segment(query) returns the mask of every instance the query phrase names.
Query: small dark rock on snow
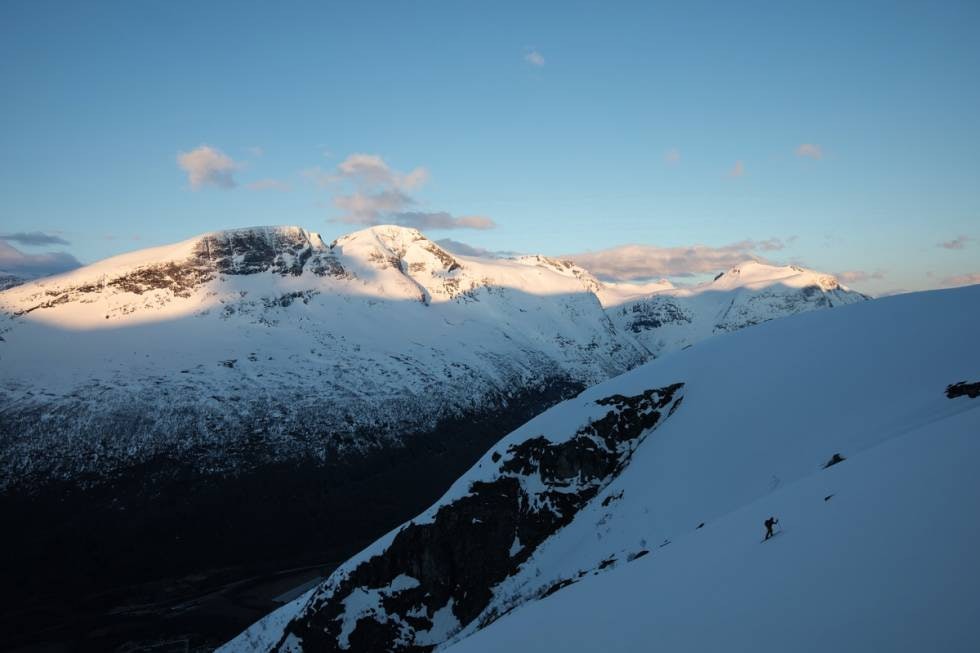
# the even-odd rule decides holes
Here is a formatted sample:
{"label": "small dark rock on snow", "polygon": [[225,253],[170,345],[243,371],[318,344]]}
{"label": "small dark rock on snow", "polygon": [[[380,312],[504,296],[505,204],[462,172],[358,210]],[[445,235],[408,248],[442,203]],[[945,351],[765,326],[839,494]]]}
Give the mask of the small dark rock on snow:
{"label": "small dark rock on snow", "polygon": [[847,459],[839,453],[835,453],[825,464],[823,468],[826,469],[832,466],[842,462]]}
{"label": "small dark rock on snow", "polygon": [[962,396],[966,396],[972,399],[977,398],[980,394],[980,382],[968,383],[965,380],[957,383],[947,386],[946,391],[947,398],[956,398]]}

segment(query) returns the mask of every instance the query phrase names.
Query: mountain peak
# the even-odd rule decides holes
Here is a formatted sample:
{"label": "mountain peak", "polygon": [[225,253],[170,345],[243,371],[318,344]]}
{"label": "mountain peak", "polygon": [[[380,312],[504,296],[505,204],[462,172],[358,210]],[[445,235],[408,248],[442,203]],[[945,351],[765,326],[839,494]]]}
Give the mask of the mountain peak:
{"label": "mountain peak", "polygon": [[256,236],[270,239],[278,237],[287,237],[306,236],[310,234],[306,229],[295,225],[261,225],[259,226],[253,226],[233,228],[206,232],[196,237],[196,239],[211,238],[225,238],[251,236]]}
{"label": "mountain peak", "polygon": [[755,260],[749,259],[719,274],[707,285],[716,289],[730,289],[735,287],[779,283],[786,286],[796,288],[807,286],[816,286],[825,292],[837,289],[845,289],[833,275],[823,273],[796,265],[774,265]]}
{"label": "mountain peak", "polygon": [[386,246],[405,247],[415,242],[429,239],[417,229],[393,224],[385,224],[372,226],[344,235],[337,239],[334,243],[351,242],[377,242]]}
{"label": "mountain peak", "polygon": [[[419,273],[450,272],[463,267],[454,257],[425,236],[417,229],[394,225],[376,225],[347,235],[337,239],[330,246],[331,250],[356,260],[355,268],[362,271],[392,269],[403,275],[414,276]],[[419,280],[413,278],[410,285],[418,284]]]}

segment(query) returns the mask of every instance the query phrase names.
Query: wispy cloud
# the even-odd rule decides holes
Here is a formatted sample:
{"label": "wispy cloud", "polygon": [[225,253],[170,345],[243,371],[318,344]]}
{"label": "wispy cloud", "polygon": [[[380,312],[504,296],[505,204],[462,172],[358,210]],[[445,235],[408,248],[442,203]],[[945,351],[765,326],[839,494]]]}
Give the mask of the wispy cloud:
{"label": "wispy cloud", "polygon": [[625,245],[608,249],[565,256],[601,278],[612,280],[635,280],[665,277],[685,277],[714,272],[732,267],[750,259],[764,261],[757,253],[784,249],[786,241],[775,237],[761,241],[746,240],[719,247],[696,245],[688,247],[661,247],[637,244]]}
{"label": "wispy cloud", "polygon": [[227,189],[234,188],[237,184],[234,178],[233,173],[242,166],[219,150],[206,145],[202,145],[197,148],[188,152],[180,152],[177,157],[177,163],[187,174],[190,185],[193,190],[198,190],[207,186]]}
{"label": "wispy cloud", "polygon": [[251,190],[262,191],[266,190],[281,191],[283,192],[291,190],[290,184],[284,181],[268,178],[266,179],[262,179],[248,183],[246,187]]}
{"label": "wispy cloud", "polygon": [[0,234],[0,240],[15,242],[21,245],[30,246],[59,245],[70,245],[68,241],[57,235],[37,231],[31,232],[20,232],[4,234]]}
{"label": "wispy cloud", "polygon": [[673,165],[679,163],[681,159],[681,154],[678,148],[671,148],[665,152],[664,157],[664,161],[669,165]]}
{"label": "wispy cloud", "polygon": [[960,235],[949,241],[941,242],[936,246],[951,250],[961,250],[965,248],[968,242],[972,240],[971,238],[965,235]]}
{"label": "wispy cloud", "polygon": [[460,255],[487,258],[497,258],[515,256],[519,253],[510,250],[502,251],[496,251],[472,245],[457,240],[446,238],[435,241],[442,248],[452,253]]}
{"label": "wispy cloud", "polygon": [[418,167],[408,173],[404,174],[395,171],[390,168],[381,156],[366,154],[352,154],[337,166],[337,171],[340,178],[351,180],[363,185],[373,185],[388,186],[402,190],[411,190],[424,184],[429,179],[429,172],[423,167]]}
{"label": "wispy cloud", "polygon": [[496,224],[489,218],[482,216],[465,216],[455,217],[446,212],[429,212],[410,211],[395,214],[393,217],[396,224],[414,227],[422,230],[427,229],[467,229],[486,230],[494,228]]}
{"label": "wispy cloud", "polygon": [[740,247],[756,251],[776,251],[784,249],[789,244],[796,240],[796,236],[791,236],[785,240],[778,238],[770,238],[765,240],[757,241],[746,240],[734,244],[735,247]]}
{"label": "wispy cloud", "polygon": [[262,157],[264,154],[264,148],[257,146],[252,146],[245,149],[252,156],[256,158]]}
{"label": "wispy cloud", "polygon": [[871,272],[863,270],[847,270],[849,271],[838,272],[836,275],[839,280],[845,284],[852,283],[859,283],[872,280],[878,280],[883,279],[885,275],[882,270],[876,270]]}
{"label": "wispy cloud", "polygon": [[943,279],[939,282],[941,287],[955,287],[980,284],[980,272],[951,276]]}
{"label": "wispy cloud", "polygon": [[461,255],[488,258],[495,258],[494,253],[485,248],[470,245],[460,241],[448,238],[435,241],[438,245],[449,252]]}
{"label": "wispy cloud", "polygon": [[11,273],[17,276],[30,277],[42,276],[64,272],[80,267],[80,262],[73,256],[66,252],[52,252],[36,254],[29,254],[22,252],[4,240],[0,240],[0,271]]}
{"label": "wispy cloud", "polygon": [[537,49],[532,49],[524,55],[524,60],[532,65],[536,67],[543,67],[545,64],[545,59],[541,53]]}
{"label": "wispy cloud", "polygon": [[385,217],[404,211],[409,207],[415,204],[414,200],[406,194],[396,189],[383,189],[374,191],[358,191],[348,194],[335,196],[333,202],[335,207],[342,210],[343,214],[335,221],[353,224],[361,224],[370,225],[381,224]]}
{"label": "wispy cloud", "polygon": [[737,160],[728,174],[729,177],[736,178],[743,176],[745,173],[745,167],[743,161]]}
{"label": "wispy cloud", "polygon": [[823,154],[822,148],[820,145],[809,143],[805,143],[800,145],[796,148],[795,152],[798,157],[810,158],[818,160],[822,158]]}
{"label": "wispy cloud", "polygon": [[876,293],[876,297],[881,298],[909,293],[914,291],[908,289],[902,288],[895,288]]}
{"label": "wispy cloud", "polygon": [[429,180],[429,171],[422,166],[405,173],[392,169],[382,157],[377,155],[359,153],[348,156],[333,171],[326,171],[318,167],[306,171],[305,175],[318,185],[343,192],[334,196],[333,205],[343,212],[335,221],[352,224],[373,225],[388,223],[424,229],[490,229],[497,226],[490,218],[472,215],[456,217],[445,211],[425,211],[416,209],[418,202],[408,193],[423,186]]}
{"label": "wispy cloud", "polygon": [[381,156],[361,153],[348,155],[333,171],[327,171],[318,166],[306,170],[304,174],[320,187],[329,187],[348,182],[359,188],[377,187],[404,191],[418,188],[429,180],[429,172],[423,167],[418,167],[407,173],[401,173],[392,169]]}

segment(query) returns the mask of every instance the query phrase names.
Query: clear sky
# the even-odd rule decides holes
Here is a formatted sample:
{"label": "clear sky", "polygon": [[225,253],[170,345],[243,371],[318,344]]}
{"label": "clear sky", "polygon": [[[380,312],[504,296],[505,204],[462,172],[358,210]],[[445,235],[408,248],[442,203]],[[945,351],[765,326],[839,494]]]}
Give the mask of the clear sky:
{"label": "clear sky", "polygon": [[[567,255],[629,245],[647,245],[651,275],[705,273],[711,261],[750,254],[844,274],[850,285],[874,294],[980,280],[980,1],[963,2],[445,2],[7,2],[0,3],[0,260],[64,251],[85,263],[128,250],[181,240],[205,231],[262,224],[297,224],[332,238],[373,222],[416,224],[434,238],[449,238],[482,248]],[[605,254],[615,272],[618,250]]]}

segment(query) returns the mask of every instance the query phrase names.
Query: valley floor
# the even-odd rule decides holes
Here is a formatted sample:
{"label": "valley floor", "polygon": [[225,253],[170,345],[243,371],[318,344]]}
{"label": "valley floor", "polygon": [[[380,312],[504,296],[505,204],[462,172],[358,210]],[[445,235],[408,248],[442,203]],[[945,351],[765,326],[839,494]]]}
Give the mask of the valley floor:
{"label": "valley floor", "polygon": [[[31,635],[36,643],[12,648],[13,652],[42,651],[52,653],[64,651],[98,650],[113,651],[200,652],[211,651],[241,628],[241,624],[251,622],[277,607],[282,601],[282,595],[331,573],[335,563],[304,568],[280,570],[242,578],[242,570],[220,569],[181,579],[118,589],[110,593],[90,597],[90,609],[78,609],[85,601],[73,606],[58,618],[49,620],[49,629],[40,628]],[[26,614],[19,618],[37,621],[38,614]],[[107,602],[113,607],[106,609],[99,607]],[[52,613],[58,613],[57,606],[50,606]]]}

